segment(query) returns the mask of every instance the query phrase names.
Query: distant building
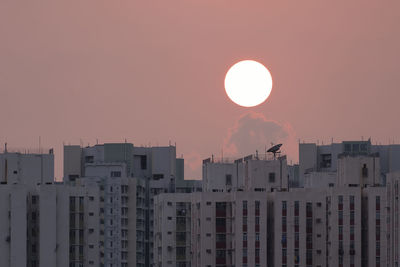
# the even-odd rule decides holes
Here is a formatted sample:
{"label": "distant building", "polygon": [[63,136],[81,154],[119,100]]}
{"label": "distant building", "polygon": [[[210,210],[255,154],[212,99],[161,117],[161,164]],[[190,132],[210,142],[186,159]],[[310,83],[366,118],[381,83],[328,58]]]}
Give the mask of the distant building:
{"label": "distant building", "polygon": [[176,148],[172,146],[164,147],[137,147],[129,143],[112,143],[82,148],[78,146],[64,146],[64,179],[67,184],[81,184],[91,188],[97,184],[100,188],[101,200],[101,217],[105,235],[101,237],[104,243],[101,247],[101,262],[104,266],[123,267],[132,264],[136,266],[151,266],[153,261],[153,223],[154,219],[153,198],[160,193],[193,192],[201,190],[201,181],[184,180],[184,160],[176,158]]}
{"label": "distant building", "polygon": [[11,267],[27,266],[31,267],[42,266],[59,266],[63,267],[99,265],[99,232],[94,232],[99,229],[98,201],[98,191],[96,187],[90,188],[74,187],[54,182],[54,158],[52,152],[48,154],[33,154],[11,153],[6,152],[0,155],[0,166],[2,177],[0,188],[0,266]]}

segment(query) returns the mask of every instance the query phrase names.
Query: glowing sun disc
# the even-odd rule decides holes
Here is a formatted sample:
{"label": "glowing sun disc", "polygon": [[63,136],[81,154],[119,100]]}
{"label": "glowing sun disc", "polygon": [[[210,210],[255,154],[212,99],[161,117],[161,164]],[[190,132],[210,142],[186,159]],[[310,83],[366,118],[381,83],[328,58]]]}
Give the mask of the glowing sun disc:
{"label": "glowing sun disc", "polygon": [[228,71],[225,77],[225,90],[229,98],[235,103],[244,107],[254,107],[264,102],[270,95],[272,88],[272,76],[266,67],[262,64],[256,61],[250,60],[244,60],[233,65]]}

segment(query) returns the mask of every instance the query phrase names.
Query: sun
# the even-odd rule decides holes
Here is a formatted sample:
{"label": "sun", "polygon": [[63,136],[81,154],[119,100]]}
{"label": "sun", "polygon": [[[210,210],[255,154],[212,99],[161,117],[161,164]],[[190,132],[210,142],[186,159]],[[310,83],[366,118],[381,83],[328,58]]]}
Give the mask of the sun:
{"label": "sun", "polygon": [[272,88],[272,77],[268,69],[262,64],[253,60],[243,60],[233,65],[228,71],[225,77],[225,89],[228,96],[234,103],[244,107],[254,107],[264,102],[270,95]]}

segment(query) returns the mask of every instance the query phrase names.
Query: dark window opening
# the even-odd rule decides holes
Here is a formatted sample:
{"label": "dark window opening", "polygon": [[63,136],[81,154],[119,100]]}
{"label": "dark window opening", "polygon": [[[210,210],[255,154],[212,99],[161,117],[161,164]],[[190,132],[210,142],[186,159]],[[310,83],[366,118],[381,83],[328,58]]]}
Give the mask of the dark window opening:
{"label": "dark window opening", "polygon": [[231,174],[227,174],[225,178],[226,178],[226,184],[227,186],[231,186],[232,184],[232,175]]}
{"label": "dark window opening", "polygon": [[153,174],[153,180],[159,180],[164,178],[164,175],[162,174]]}
{"label": "dark window opening", "polygon": [[275,181],[275,174],[276,173],[272,172],[270,173],[269,174],[269,183],[274,183]]}
{"label": "dark window opening", "polygon": [[111,173],[111,177],[121,177],[121,171],[112,171]]}
{"label": "dark window opening", "polygon": [[363,178],[367,178],[368,176],[368,169],[366,165],[367,164],[364,164],[362,170],[362,176]]}
{"label": "dark window opening", "polygon": [[94,163],[94,156],[86,156],[85,158],[85,162],[88,163]]}
{"label": "dark window opening", "polygon": [[144,156],[140,156],[140,160],[141,168],[142,170],[146,170],[147,168],[147,156],[143,155]]}

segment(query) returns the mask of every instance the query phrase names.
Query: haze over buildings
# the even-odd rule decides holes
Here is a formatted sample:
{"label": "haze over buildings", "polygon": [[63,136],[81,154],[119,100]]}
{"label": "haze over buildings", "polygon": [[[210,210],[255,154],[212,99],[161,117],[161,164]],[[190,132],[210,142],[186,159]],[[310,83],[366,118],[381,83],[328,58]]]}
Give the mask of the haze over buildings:
{"label": "haze over buildings", "polygon": [[[137,145],[152,146],[173,144],[177,141],[177,155],[184,154],[188,178],[201,178],[201,160],[211,154],[220,155],[225,142],[241,147],[234,156],[238,158],[264,148],[265,144],[283,142],[283,136],[275,133],[290,133],[295,141],[288,158],[297,163],[297,138],[311,142],[350,139],[372,138],[386,144],[400,133],[400,126],[397,122],[400,77],[398,73],[400,38],[400,1],[337,0],[329,2],[315,0],[301,1],[217,1],[213,0],[187,1],[174,0],[154,2],[140,1],[62,1],[44,0],[38,2],[0,1],[0,98],[1,143],[7,142],[12,146],[37,147],[39,135],[43,146],[55,148],[55,175],[61,182],[63,165],[63,143],[90,145],[107,142],[133,142]],[[224,75],[231,65],[241,59],[256,59],[269,67],[275,84],[266,104],[248,110],[233,104],[226,95],[223,87]],[[255,119],[248,113],[260,115],[267,123]],[[257,124],[264,125],[264,130],[257,129]],[[285,140],[285,150],[290,148]],[[232,137],[230,131],[238,133]]]}

